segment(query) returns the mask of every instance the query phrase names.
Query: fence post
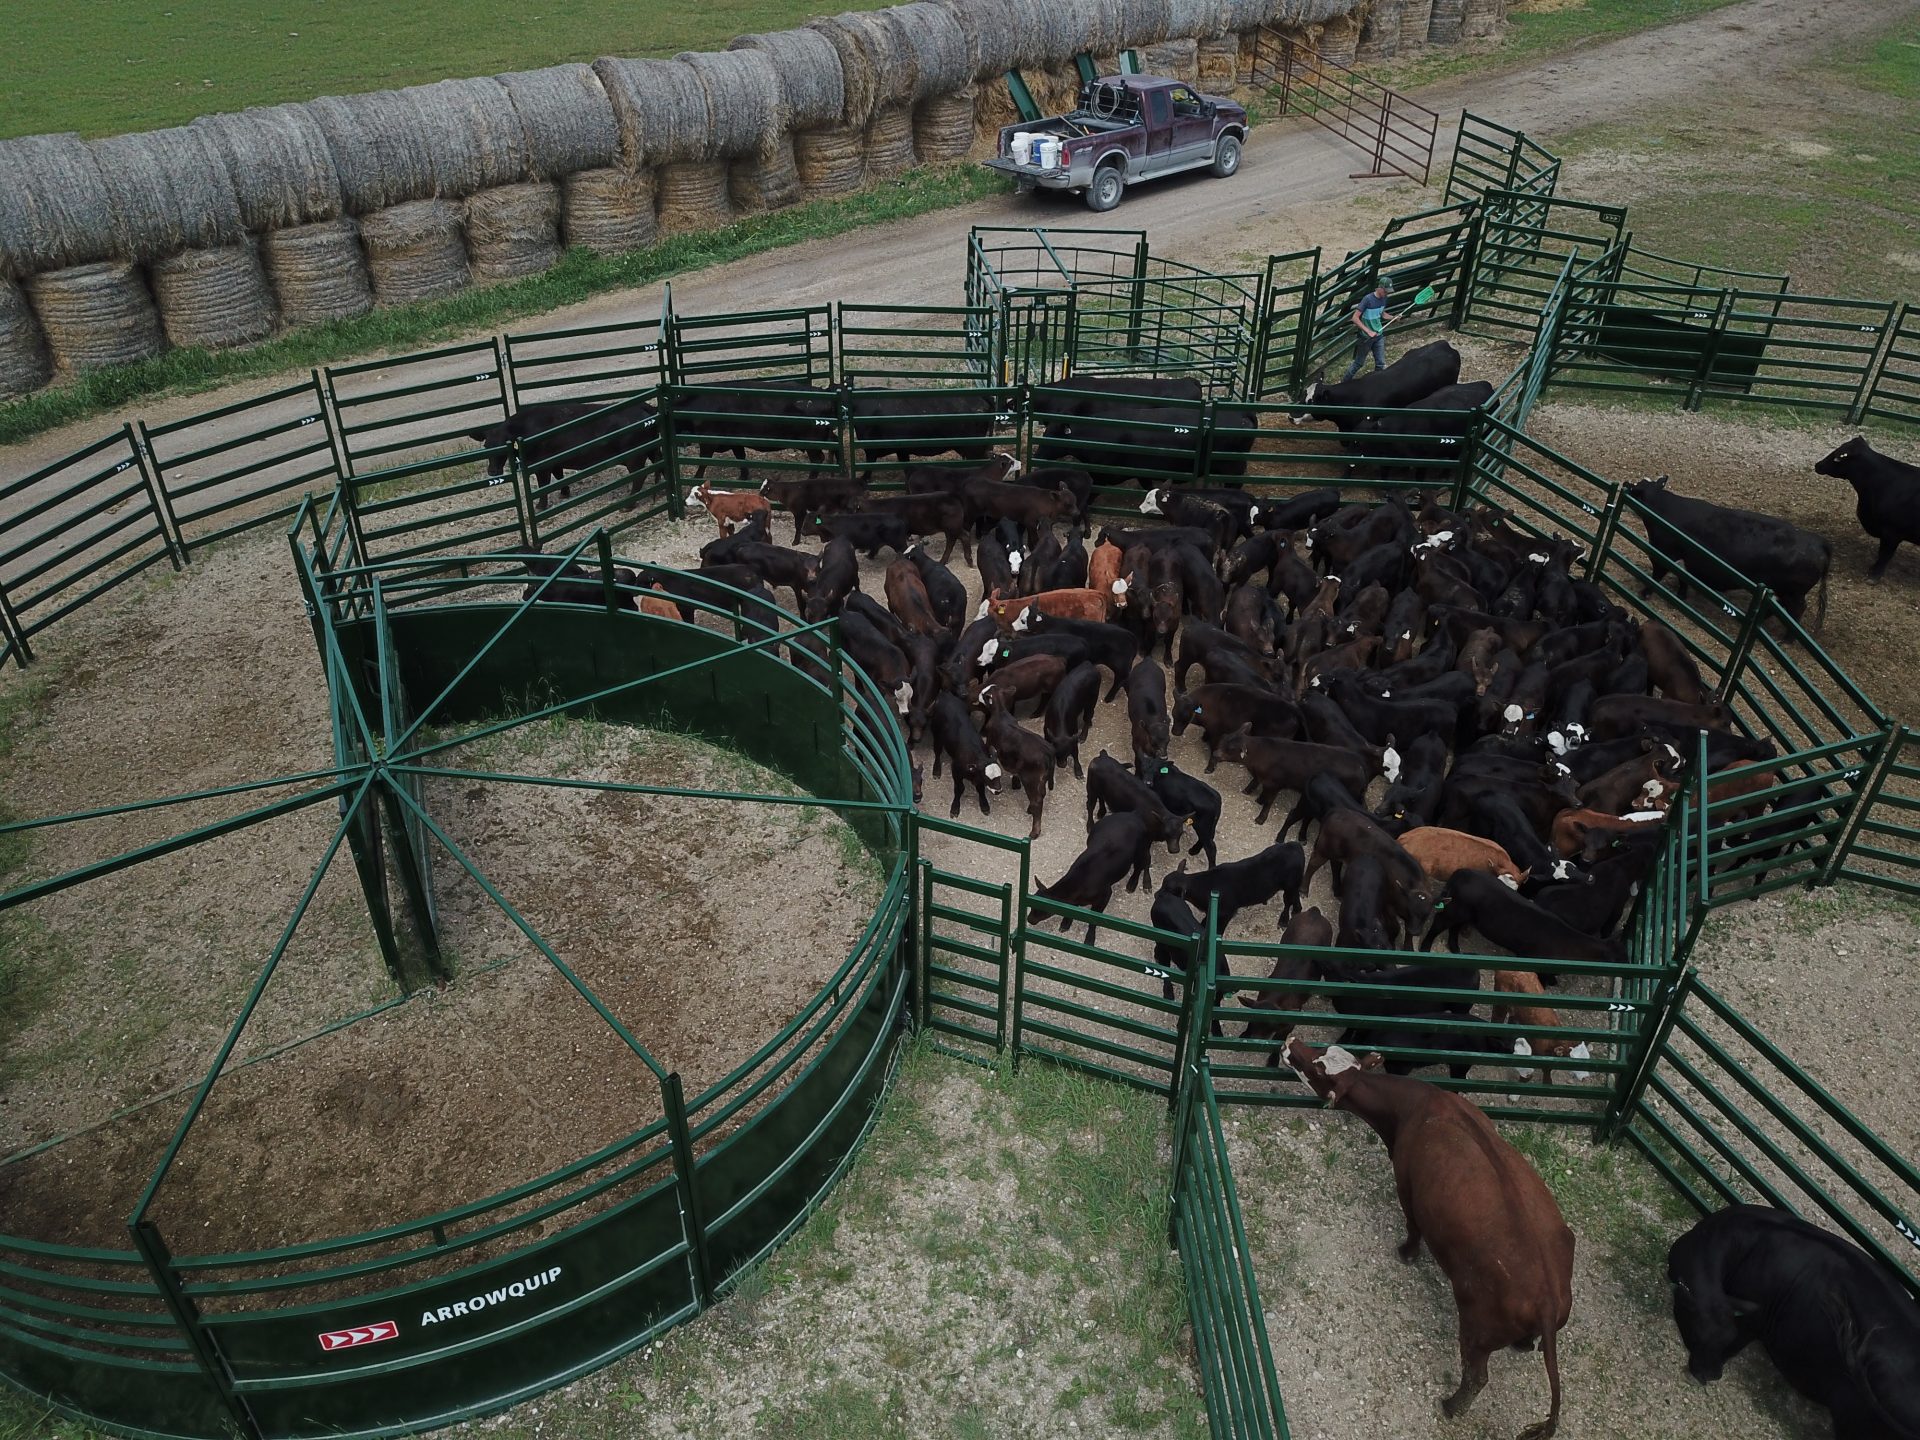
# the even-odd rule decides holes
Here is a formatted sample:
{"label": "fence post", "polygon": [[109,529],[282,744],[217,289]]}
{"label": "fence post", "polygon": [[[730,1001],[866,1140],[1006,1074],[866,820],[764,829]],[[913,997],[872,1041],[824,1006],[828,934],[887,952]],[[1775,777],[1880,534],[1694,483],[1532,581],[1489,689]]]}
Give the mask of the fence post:
{"label": "fence post", "polygon": [[538,498],[534,492],[536,482],[524,464],[523,439],[515,435],[510,441],[509,469],[510,481],[514,487],[525,545],[531,550],[538,550],[542,544],[538,520],[539,515]]}
{"label": "fence post", "polygon": [[1478,262],[1485,217],[1483,200],[1477,198],[1468,202],[1470,213],[1462,256],[1456,275],[1453,301],[1447,327],[1456,331],[1466,322]]}
{"label": "fence post", "polygon": [[1874,348],[1862,370],[1861,380],[1846,416],[1846,424],[1858,425],[1864,417],[1876,385],[1877,378],[1896,342],[1897,334],[1895,301],[1888,301],[1877,334]]}
{"label": "fence post", "polygon": [[1848,813],[1835,837],[1827,864],[1817,883],[1830,886],[1838,879],[1845,860],[1877,800],[1886,780],[1897,763],[1908,733],[1901,725],[1891,725],[1860,773],[1860,782]]}
{"label": "fence post", "polygon": [[1611,487],[1609,499],[1601,520],[1601,527],[1595,539],[1593,553],[1590,558],[1586,578],[1589,583],[1598,585],[1616,535],[1623,506],[1623,485],[1616,484]]}
{"label": "fence post", "polygon": [[143,1218],[130,1224],[131,1238],[162,1297],[170,1315],[185,1337],[193,1356],[233,1420],[240,1434],[248,1440],[259,1440],[263,1433],[243,1400],[233,1389],[231,1376],[213,1340],[201,1322],[198,1310],[191,1298],[185,1294],[172,1267],[170,1253],[153,1222]]}
{"label": "fence post", "polygon": [[1461,452],[1456,464],[1456,480],[1449,508],[1457,513],[1464,510],[1471,496],[1473,478],[1478,470],[1482,449],[1485,444],[1486,427],[1484,413],[1476,412],[1462,441]]}
{"label": "fence post", "polygon": [[1014,898],[1017,908],[1009,929],[1010,943],[1005,964],[1013,971],[1006,978],[1006,1001],[1002,1016],[1011,1065],[1017,1072],[1022,1051],[1021,1040],[1024,1007],[1023,996],[1028,907],[1031,887],[1031,841],[1022,840],[1020,851],[1019,883]]}
{"label": "fence post", "polygon": [[604,525],[596,528],[594,537],[601,570],[602,593],[609,615],[617,615],[621,607],[621,599],[615,579],[610,536]]}
{"label": "fence post", "polygon": [[4,584],[0,582],[0,640],[11,641],[16,663],[22,670],[34,658],[23,626],[10,601]]}
{"label": "fence post", "polygon": [[1689,385],[1682,408],[1698,412],[1703,402],[1707,386],[1714,372],[1722,339],[1732,308],[1734,291],[1723,288],[1697,370]]}
{"label": "fence post", "polygon": [[713,1303],[713,1287],[705,1224],[699,1201],[696,1160],[692,1147],[686,1114],[682,1082],[676,1070],[662,1078],[661,1084],[664,1110],[668,1126],[683,1227],[689,1246],[690,1269],[698,1307],[703,1311]]}
{"label": "fence post", "polygon": [[125,422],[123,433],[132,458],[131,463],[138,471],[149,496],[150,504],[171,564],[176,571],[181,570],[187,557],[186,549],[170,499],[159,482],[156,467],[151,463],[149,451],[145,443],[145,423]]}
{"label": "fence post", "polygon": [[1773,600],[1769,587],[1761,586],[1752,595],[1732,652],[1729,657],[1716,698],[1723,703],[1727,702],[1734,692],[1742,672],[1748,663],[1761,626]]}
{"label": "fence post", "polygon": [[[1647,1014],[1627,1069],[1619,1074],[1619,1083],[1598,1126],[1595,1139],[1612,1145],[1630,1120],[1662,1054],[1694,983],[1693,972],[1682,970],[1664,977],[1654,995],[1658,1009]],[[1684,956],[1690,950],[1705,912],[1696,910],[1684,941],[1676,948],[1676,955]]]}

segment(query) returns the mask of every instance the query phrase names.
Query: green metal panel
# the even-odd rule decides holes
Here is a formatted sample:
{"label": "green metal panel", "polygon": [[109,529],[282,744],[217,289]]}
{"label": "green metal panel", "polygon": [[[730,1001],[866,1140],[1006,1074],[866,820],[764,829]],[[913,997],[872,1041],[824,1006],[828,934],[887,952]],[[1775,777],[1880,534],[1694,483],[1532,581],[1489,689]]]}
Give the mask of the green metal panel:
{"label": "green metal panel", "polygon": [[515,410],[533,403],[591,398],[611,400],[642,394],[665,383],[667,369],[661,319],[651,318],[503,336],[503,353]]}
{"label": "green metal panel", "polygon": [[1920,306],[1908,301],[1901,306],[1897,321],[1891,328],[1886,348],[1869,394],[1865,412],[1874,417],[1920,424]]}

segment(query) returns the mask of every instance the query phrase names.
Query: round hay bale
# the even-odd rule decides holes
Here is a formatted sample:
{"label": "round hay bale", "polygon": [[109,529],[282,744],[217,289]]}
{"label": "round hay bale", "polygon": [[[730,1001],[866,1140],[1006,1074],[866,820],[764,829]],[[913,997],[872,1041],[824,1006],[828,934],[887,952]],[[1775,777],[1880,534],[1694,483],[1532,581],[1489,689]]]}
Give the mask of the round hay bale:
{"label": "round hay bale", "polygon": [[1121,31],[1123,48],[1139,48],[1160,43],[1172,34],[1172,0],[1121,0]]}
{"label": "round hay bale", "polygon": [[618,153],[618,132],[610,100],[598,76],[587,64],[565,64],[531,71],[507,73],[494,77],[508,96],[525,137],[529,177],[549,180],[613,165]]}
{"label": "round hay bale", "polygon": [[918,0],[887,11],[904,36],[913,56],[915,72],[913,99],[918,100],[947,95],[966,87],[974,77],[974,48],[951,11],[928,0]]}
{"label": "round hay bale", "polygon": [[408,202],[364,217],[360,224],[361,239],[367,255],[375,302],[383,306],[444,297],[470,285],[471,274],[462,240],[463,207],[455,201],[435,199]]}
{"label": "round hay bale", "polygon": [[1401,31],[1398,50],[1404,54],[1424,47],[1427,43],[1433,0],[1403,0],[1401,14]]}
{"label": "round hay bale", "polygon": [[808,27],[828,40],[839,55],[843,71],[845,104],[841,118],[849,125],[865,126],[882,107],[902,105],[913,96],[917,81],[914,53],[903,30],[887,11],[856,12],[810,21]]}
{"label": "round hay bale", "polygon": [[266,338],[273,331],[273,310],[269,290],[252,240],[234,246],[192,250],[156,262],[149,271],[166,338],[175,347],[233,348]]}
{"label": "round hay bale", "polygon": [[733,220],[729,202],[726,163],[717,161],[667,164],[659,168],[657,185],[659,225],[662,234],[668,236],[719,229]]}
{"label": "round hay bale", "polygon": [[44,335],[21,288],[11,280],[0,277],[0,397],[23,394],[42,387],[52,377],[52,360]]}
{"label": "round hay bale", "polygon": [[1191,81],[1197,78],[1197,43],[1192,37],[1164,41],[1147,49],[1142,55],[1147,73]]}
{"label": "round hay bale", "polygon": [[360,226],[349,217],[270,232],[262,240],[265,262],[282,319],[289,327],[345,320],[365,313],[373,307],[369,277],[359,240]]}
{"label": "round hay bale", "polygon": [[997,78],[1021,62],[1027,36],[1023,28],[1027,12],[1014,0],[933,0],[951,13],[965,38],[976,79]]}
{"label": "round hay bale", "polygon": [[921,102],[913,112],[913,143],[915,151],[922,163],[945,163],[963,159],[973,147],[976,92],[969,88],[949,95],[935,97]]}
{"label": "round hay bale", "polygon": [[782,85],[771,58],[762,50],[744,49],[715,53],[685,52],[675,58],[693,69],[704,88],[710,113],[712,145],[716,154],[728,157],[770,153],[789,125]]}
{"label": "round hay bale", "polygon": [[881,108],[868,125],[865,134],[867,174],[869,178],[889,178],[903,173],[915,165],[913,110],[904,104]]}
{"label": "round hay bale", "polygon": [[1461,38],[1471,41],[1491,39],[1498,34],[1506,19],[1506,0],[1463,0]]}
{"label": "round hay bale", "polygon": [[159,355],[166,345],[154,304],[138,269],[123,261],[109,261],[41,273],[27,283],[33,307],[57,364],[64,370],[77,371],[129,364]]}
{"label": "round hay bale", "polygon": [[1428,33],[1428,44],[1447,45],[1457,43],[1461,36],[1463,18],[1464,0],[1433,0]]}
{"label": "round hay bale", "polygon": [[845,108],[845,83],[839,53],[827,37],[814,30],[796,29],[769,33],[744,35],[732,40],[729,49],[761,51],[769,57],[778,76],[789,125],[799,130],[840,121]]}
{"label": "round hay bale", "polygon": [[1085,51],[1095,54],[1111,54],[1121,48],[1124,19],[1124,0],[1046,0],[1072,48],[1064,58]]}
{"label": "round hay bale", "polygon": [[102,259],[112,254],[114,236],[111,198],[91,149],[75,134],[48,134],[0,141],[0,274],[20,279],[42,270],[66,268]]}
{"label": "round hay bale", "polygon": [[858,191],[865,182],[866,156],[864,127],[836,126],[798,132],[793,137],[796,167],[806,198],[810,200],[838,198]]}
{"label": "round hay bale", "polygon": [[1351,67],[1356,57],[1360,23],[1350,16],[1339,16],[1325,21],[1317,48],[1322,57],[1330,63],[1343,68]]}
{"label": "round hay bale", "polygon": [[550,182],[530,182],[483,190],[469,198],[466,205],[466,237],[475,280],[483,284],[518,278],[544,271],[559,261],[562,253],[559,241],[560,187]]}
{"label": "round hay bale", "polygon": [[288,104],[199,117],[191,122],[192,128],[204,131],[223,161],[246,229],[257,233],[338,218],[342,205],[340,179],[325,136],[306,106]]}
{"label": "round hay bale", "polygon": [[116,136],[91,142],[90,146],[113,204],[115,255],[144,262],[192,248],[211,248],[236,244],[246,232],[239,205],[224,159],[205,130],[178,128]]}
{"label": "round hay bale", "polygon": [[728,168],[728,194],[732,208],[738,214],[753,214],[787,207],[799,202],[803,192],[796,165],[793,140],[782,133],[769,153],[747,156],[734,160]]}
{"label": "round hay bale", "polygon": [[349,214],[362,215],[433,195],[435,182],[432,157],[427,153],[418,110],[407,97],[393,90],[341,97],[321,97],[304,106],[325,137],[339,178],[343,209]]}
{"label": "round hay bale", "polygon": [[1237,71],[1239,55],[1238,35],[1230,34],[1200,38],[1197,43],[1197,70],[1199,80],[1232,82]]}
{"label": "round hay bale", "polygon": [[[1225,28],[1232,32],[1247,32],[1280,18],[1293,18],[1285,16],[1286,0],[1225,0]],[[1354,0],[1347,0],[1348,5]]]}
{"label": "round hay bale", "polygon": [[504,86],[490,77],[446,80],[398,91],[416,111],[433,178],[433,194],[442,199],[461,199],[482,191],[525,181],[531,169],[525,132]]}
{"label": "round hay bale", "polygon": [[611,101],[619,139],[618,160],[623,167],[635,171],[659,164],[709,160],[718,153],[713,143],[709,97],[698,72],[682,61],[623,59],[605,56],[593,65]]}
{"label": "round hay bale", "polygon": [[655,184],[651,172],[630,172],[615,168],[601,168],[573,173],[565,178],[562,203],[562,230],[567,246],[583,246],[600,254],[618,254],[652,245],[658,236]]}
{"label": "round hay bale", "polygon": [[1400,42],[1402,0],[1375,0],[1362,23],[1355,56],[1361,63],[1372,63],[1391,59],[1398,53]]}
{"label": "round hay bale", "polygon": [[1227,29],[1228,11],[1227,0],[1171,0],[1170,8],[1169,33],[1171,37],[1199,38],[1221,34]]}

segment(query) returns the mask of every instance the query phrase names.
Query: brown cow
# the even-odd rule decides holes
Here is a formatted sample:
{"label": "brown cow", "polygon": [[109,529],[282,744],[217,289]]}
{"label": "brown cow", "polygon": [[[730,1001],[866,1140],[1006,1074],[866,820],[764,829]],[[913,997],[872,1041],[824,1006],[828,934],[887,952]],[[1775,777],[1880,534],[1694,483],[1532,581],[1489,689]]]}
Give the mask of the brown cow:
{"label": "brown cow", "polygon": [[1026,612],[1030,606],[1047,615],[1103,623],[1108,615],[1107,597],[1097,590],[1087,588],[1044,591],[1031,596],[1004,598],[996,593],[982,603],[982,617],[992,617],[1003,633],[1023,633],[1026,629]]}
{"label": "brown cow", "polygon": [[1656,811],[1634,812],[1621,816],[1589,809],[1567,809],[1557,813],[1551,824],[1551,836],[1554,852],[1567,859],[1581,857],[1585,851],[1590,833],[1630,834],[1656,827],[1665,821],[1665,813]]}
{"label": "brown cow", "polygon": [[[1501,1000],[1494,1003],[1490,1017],[1495,1023],[1524,1025],[1535,1033],[1514,1043],[1515,1055],[1540,1055],[1586,1060],[1592,1053],[1586,1042],[1574,1042],[1551,1033],[1563,1024],[1556,1010],[1537,1002],[1544,999],[1545,991],[1537,973],[1521,970],[1494,971],[1495,990],[1502,995],[1521,997],[1525,1000]],[[1576,1082],[1588,1079],[1588,1072],[1572,1069],[1568,1075]],[[1533,1072],[1530,1068],[1515,1068],[1520,1080],[1530,1080]],[[1548,1070],[1543,1077],[1550,1084],[1556,1076]]]}
{"label": "brown cow", "polygon": [[936,617],[924,582],[917,567],[911,560],[901,559],[888,564],[884,578],[885,593],[889,610],[911,633],[924,636],[950,636],[950,632]]}
{"label": "brown cow", "polygon": [[737,525],[744,523],[757,514],[766,516],[770,525],[771,506],[766,496],[756,492],[714,493],[704,479],[686,496],[687,504],[703,507],[715,520],[721,536],[730,535]]}
{"label": "brown cow", "polygon": [[1398,837],[1401,847],[1416,859],[1436,890],[1442,887],[1455,871],[1462,869],[1484,870],[1516,889],[1528,879],[1529,871],[1518,868],[1504,849],[1493,841],[1456,830],[1433,826],[1423,826],[1406,831]]}
{"label": "brown cow", "polygon": [[1096,546],[1089,558],[1087,587],[1109,598],[1109,603],[1114,610],[1125,609],[1128,603],[1129,584],[1121,575],[1123,553],[1118,546],[1110,542],[1102,542]]}
{"label": "brown cow", "polygon": [[1664,772],[1669,756],[1663,747],[1621,763],[1581,786],[1578,791],[1580,802],[1586,808],[1617,815],[1635,811],[1665,810],[1667,798],[1678,788],[1677,782]]}
{"label": "brown cow", "polygon": [[675,619],[679,618],[680,612],[676,602],[666,597],[667,593],[656,583],[640,596],[640,607],[643,613],[662,618]]}
{"label": "brown cow", "polygon": [[1519,1440],[1547,1440],[1556,1432],[1562,1402],[1556,1336],[1569,1320],[1575,1239],[1547,1188],[1526,1160],[1503,1139],[1482,1111],[1461,1097],[1419,1080],[1382,1073],[1335,1046],[1318,1055],[1296,1036],[1285,1047],[1287,1062],[1330,1106],[1360,1115],[1386,1142],[1409,1232],[1398,1252],[1403,1261],[1414,1261],[1423,1239],[1452,1286],[1457,1309],[1462,1376],[1458,1389],[1441,1405],[1448,1419],[1462,1414],[1487,1382],[1487,1360],[1497,1349],[1542,1347],[1552,1404],[1547,1419],[1522,1431]]}

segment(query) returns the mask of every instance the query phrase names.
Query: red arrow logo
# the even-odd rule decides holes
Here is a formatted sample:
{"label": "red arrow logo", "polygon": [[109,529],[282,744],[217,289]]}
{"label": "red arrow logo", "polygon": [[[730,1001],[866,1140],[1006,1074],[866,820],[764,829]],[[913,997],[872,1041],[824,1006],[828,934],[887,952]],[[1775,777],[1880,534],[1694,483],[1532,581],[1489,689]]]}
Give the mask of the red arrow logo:
{"label": "red arrow logo", "polygon": [[320,1333],[319,1340],[323,1353],[371,1344],[396,1338],[399,1332],[396,1322],[376,1322],[370,1325],[353,1327],[344,1330]]}

